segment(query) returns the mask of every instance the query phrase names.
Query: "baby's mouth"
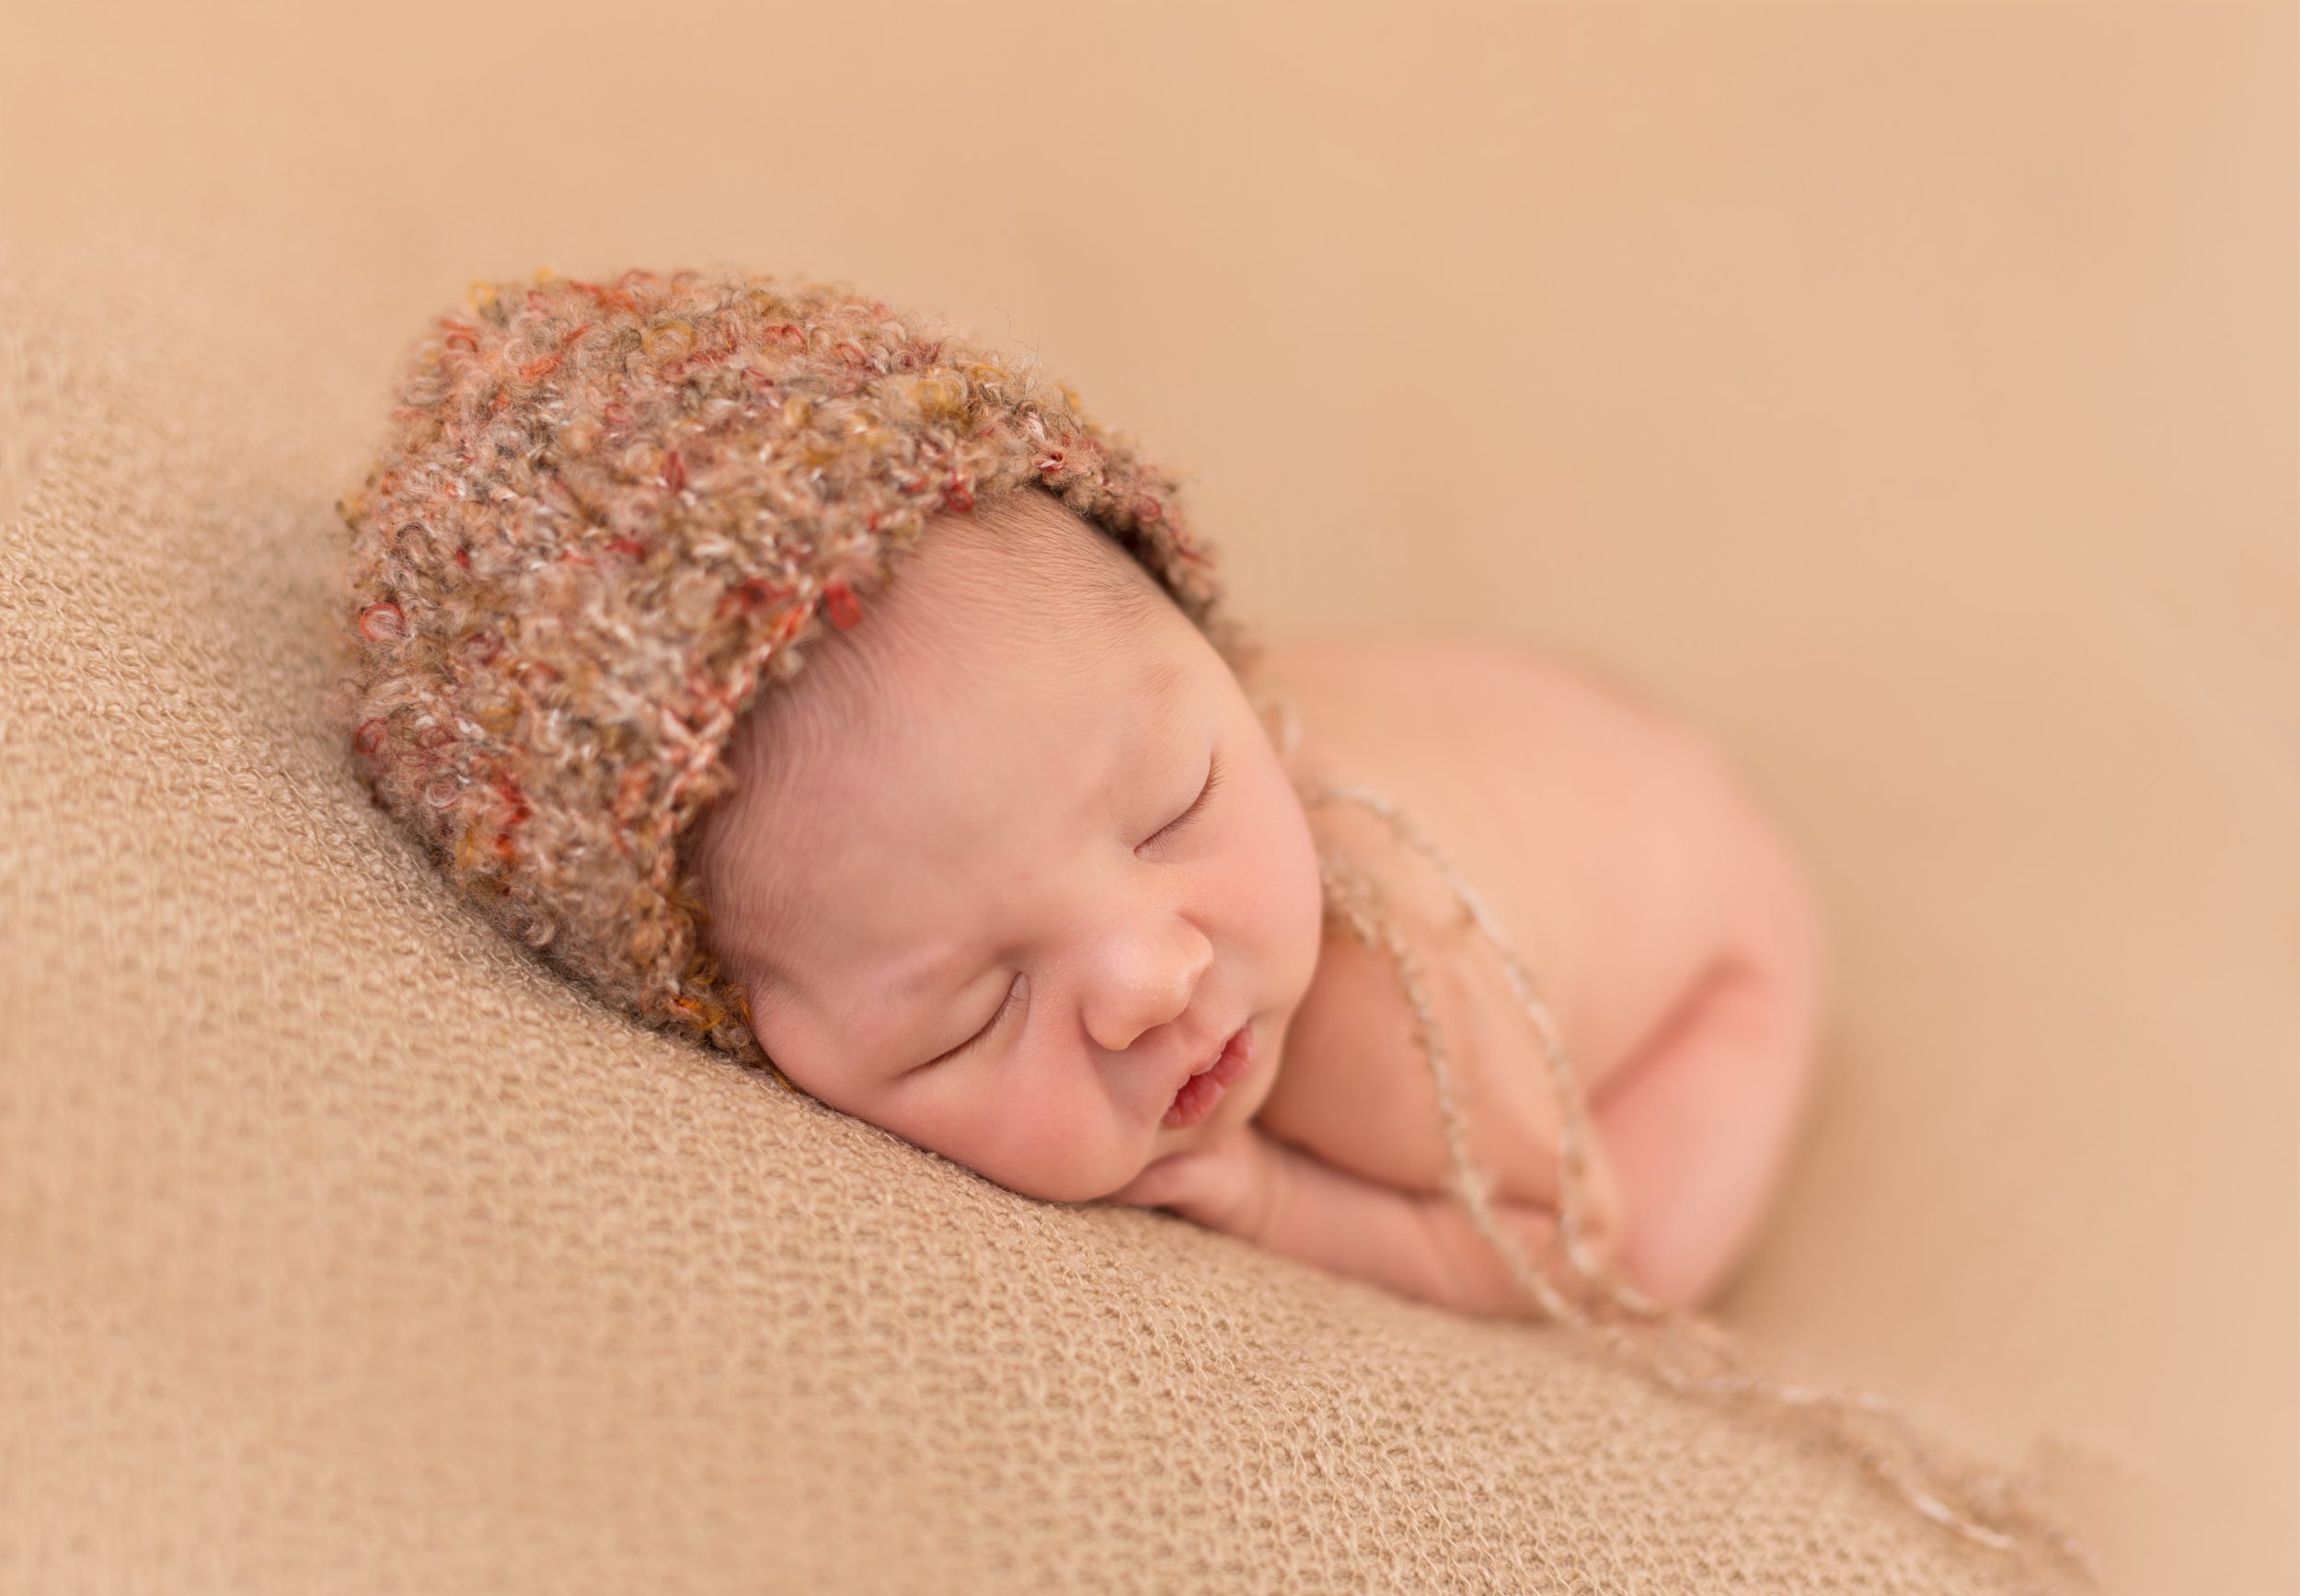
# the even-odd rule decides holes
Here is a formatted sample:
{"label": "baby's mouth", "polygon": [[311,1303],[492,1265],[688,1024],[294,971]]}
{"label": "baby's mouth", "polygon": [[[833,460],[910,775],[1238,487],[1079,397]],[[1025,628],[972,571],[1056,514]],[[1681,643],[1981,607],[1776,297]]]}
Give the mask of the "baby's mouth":
{"label": "baby's mouth", "polygon": [[1213,1112],[1228,1087],[1250,1068],[1254,1048],[1254,1036],[1250,1021],[1229,1038],[1213,1064],[1191,1075],[1179,1089],[1161,1123],[1168,1129],[1187,1129],[1205,1120]]}

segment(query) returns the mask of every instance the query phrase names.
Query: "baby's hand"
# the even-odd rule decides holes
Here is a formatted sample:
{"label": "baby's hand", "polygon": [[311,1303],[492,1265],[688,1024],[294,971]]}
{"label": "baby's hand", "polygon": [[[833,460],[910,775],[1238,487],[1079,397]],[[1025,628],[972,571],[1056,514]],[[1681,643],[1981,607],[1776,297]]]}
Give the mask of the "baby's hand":
{"label": "baby's hand", "polygon": [[1207,1227],[1259,1242],[1266,1232],[1277,1200],[1286,1151],[1250,1121],[1202,1148],[1169,1154],[1152,1163],[1108,1200],[1127,1205],[1164,1208]]}
{"label": "baby's hand", "polygon": [[[1409,1298],[1488,1313],[1526,1312],[1526,1301],[1512,1280],[1501,1277],[1488,1245],[1450,1198],[1401,1190],[1339,1169],[1249,1123],[1205,1147],[1156,1160],[1109,1200],[1167,1209],[1209,1228],[1236,1235],[1284,1257],[1379,1284]],[[1547,1215],[1541,1215],[1540,1241],[1547,1240]]]}

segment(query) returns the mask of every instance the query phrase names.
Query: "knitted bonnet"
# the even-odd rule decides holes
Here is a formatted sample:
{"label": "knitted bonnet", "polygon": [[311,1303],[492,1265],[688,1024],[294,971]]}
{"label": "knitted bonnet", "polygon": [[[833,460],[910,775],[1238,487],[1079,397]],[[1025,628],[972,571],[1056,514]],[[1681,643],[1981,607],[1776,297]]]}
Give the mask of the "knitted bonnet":
{"label": "knitted bonnet", "polygon": [[350,529],[345,668],[335,706],[377,803],[412,829],[460,890],[505,931],[638,1017],[764,1063],[742,993],[701,945],[701,893],[679,845],[700,811],[733,784],[722,751],[755,695],[794,674],[811,637],[862,621],[866,597],[896,572],[930,517],[1023,490],[1048,491],[1138,560],[1236,670],[1252,646],[1221,611],[1210,553],[1188,530],[1173,478],[1086,416],[1071,389],[1003,358],[952,324],[831,285],[744,273],[632,270],[604,283],[556,278],[472,286],[466,316],[442,316],[414,347],[397,377],[389,442],[339,511]]}

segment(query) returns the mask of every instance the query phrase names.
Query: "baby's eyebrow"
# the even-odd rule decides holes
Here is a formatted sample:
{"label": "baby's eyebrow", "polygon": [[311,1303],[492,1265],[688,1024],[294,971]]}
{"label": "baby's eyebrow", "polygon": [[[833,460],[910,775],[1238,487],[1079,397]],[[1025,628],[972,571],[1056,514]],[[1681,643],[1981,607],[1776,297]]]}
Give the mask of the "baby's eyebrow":
{"label": "baby's eyebrow", "polygon": [[1182,690],[1188,675],[1185,661],[1169,657],[1157,670],[1147,693],[1148,706],[1140,736],[1133,745],[1137,759],[1144,747],[1171,741],[1189,700]]}

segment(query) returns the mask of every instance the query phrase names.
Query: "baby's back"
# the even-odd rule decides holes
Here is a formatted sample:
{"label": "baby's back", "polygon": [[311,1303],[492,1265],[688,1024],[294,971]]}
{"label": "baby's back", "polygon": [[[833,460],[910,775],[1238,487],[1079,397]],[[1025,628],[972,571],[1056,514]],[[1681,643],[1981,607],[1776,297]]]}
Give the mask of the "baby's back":
{"label": "baby's back", "polygon": [[[1590,674],[1515,648],[1458,640],[1370,637],[1272,639],[1262,677],[1298,714],[1295,775],[1359,784],[1395,801],[1477,890],[1533,974],[1598,1110],[1608,1177],[1649,1207],[1669,1200],[1648,1167],[1738,1166],[1746,1232],[1784,1151],[1802,1092],[1818,971],[1812,917],[1798,870],[1714,754],[1687,730]],[[1448,1167],[1427,1065],[1412,1039],[1410,1015],[1386,958],[1329,927],[1317,976],[1292,1027],[1277,1086],[1259,1119],[1264,1129],[1361,1175],[1409,1189],[1438,1191]],[[1381,883],[1422,960],[1481,1165],[1498,1176],[1503,1196],[1554,1201],[1554,1110],[1533,1027],[1493,958],[1434,870],[1395,843],[1379,819],[1348,806],[1313,808],[1312,831]],[[1688,1018],[1730,973],[1774,1010],[1771,1057],[1724,1063],[1740,1076],[1708,1081],[1632,1083],[1673,1069]]]}

